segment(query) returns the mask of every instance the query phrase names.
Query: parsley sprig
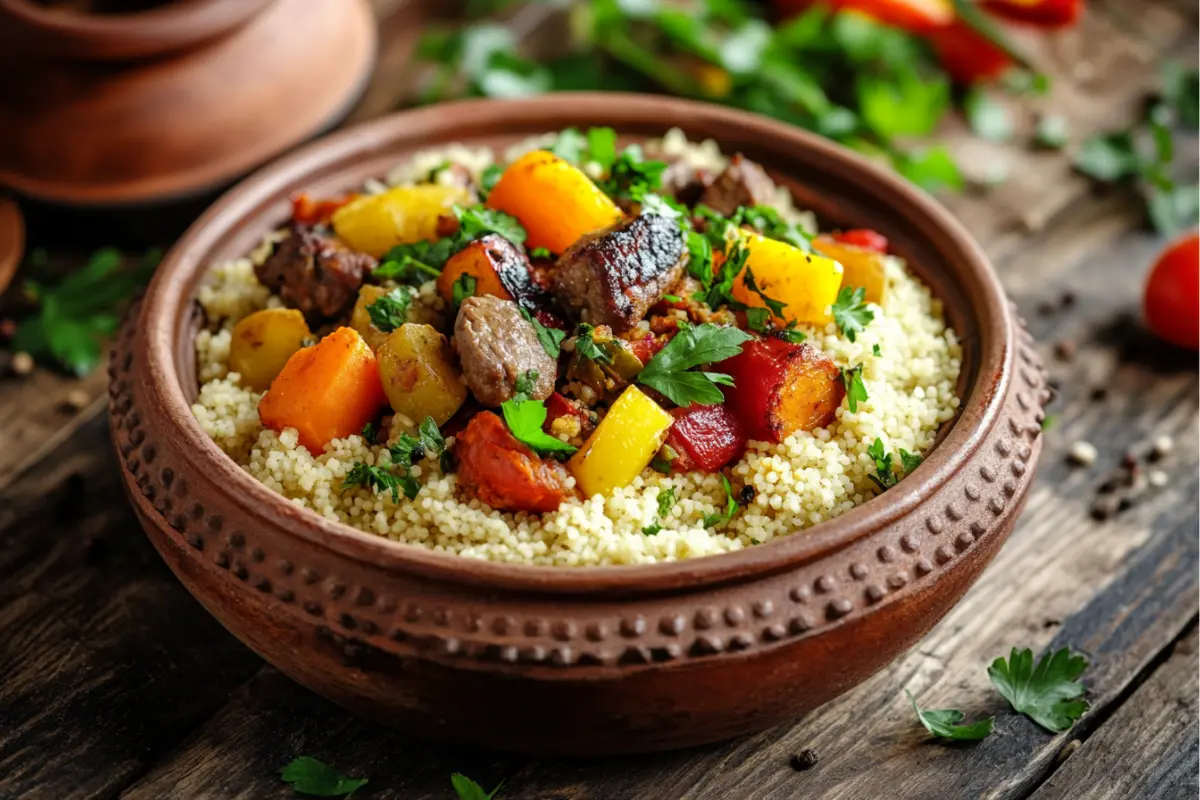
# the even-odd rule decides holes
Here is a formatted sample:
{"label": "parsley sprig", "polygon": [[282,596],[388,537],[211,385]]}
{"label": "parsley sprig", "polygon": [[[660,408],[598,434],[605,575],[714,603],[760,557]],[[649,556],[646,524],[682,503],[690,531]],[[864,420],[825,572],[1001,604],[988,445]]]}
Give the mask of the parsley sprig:
{"label": "parsley sprig", "polygon": [[[365,486],[377,493],[389,492],[393,503],[398,503],[401,490],[410,501],[418,496],[421,486],[416,477],[412,475],[411,468],[430,455],[440,457],[443,472],[451,471],[450,454],[446,447],[445,441],[432,417],[426,417],[419,427],[417,437],[404,433],[388,448],[391,461],[385,465],[368,465],[362,462],[355,463],[348,472],[342,483],[342,491],[357,486]],[[364,427],[363,435],[366,439],[368,431]],[[371,431],[374,439],[373,425]]]}
{"label": "parsley sprig", "polygon": [[725,360],[739,354],[744,343],[753,337],[737,328],[705,323],[698,326],[682,325],[678,333],[646,365],[638,376],[639,382],[661,393],[678,406],[685,407],[693,403],[708,405],[721,402],[724,398],[717,384],[733,387],[733,380],[726,374],[706,371],[692,372],[692,368]]}
{"label": "parsley sprig", "polygon": [[385,333],[389,333],[407,322],[407,315],[412,296],[410,291],[400,288],[395,288],[366,307],[372,326]]}
{"label": "parsley sprig", "polygon": [[866,402],[869,398],[863,377],[863,364],[859,363],[851,367],[842,369],[841,375],[846,391],[846,399],[848,408],[851,413],[857,413],[859,403]]}
{"label": "parsley sprig", "polygon": [[595,340],[595,328],[587,323],[581,323],[577,329],[575,345],[575,351],[583,357],[602,365],[612,363],[612,356],[597,344]]}
{"label": "parsley sprig", "polygon": [[656,535],[663,529],[659,521],[665,519],[669,516],[670,511],[676,502],[675,487],[671,486],[663,490],[660,490],[657,499],[657,513],[655,522],[648,526],[644,527],[642,531],[644,535]]}
{"label": "parsley sprig", "polygon": [[352,778],[330,766],[314,758],[307,756],[299,756],[282,768],[281,777],[284,782],[289,783],[294,791],[301,794],[324,797],[350,797],[355,791],[368,783],[368,778]]}
{"label": "parsley sprig", "polygon": [[729,522],[736,514],[740,507],[728,478],[722,473],[720,479],[726,495],[725,507],[711,514],[704,516],[703,525],[707,528],[715,527]]}
{"label": "parsley sprig", "polygon": [[905,692],[922,725],[934,736],[954,740],[981,740],[992,733],[995,720],[994,716],[973,723],[959,724],[965,715],[961,711],[953,709],[934,710],[921,708],[911,693],[906,690]]}
{"label": "parsley sprig", "polygon": [[530,394],[539,374],[535,371],[530,371],[518,377],[515,388],[516,392],[514,396],[501,404],[502,415],[514,437],[538,454],[564,458],[574,454],[579,449],[543,431],[543,426],[548,415],[548,411],[543,401],[531,399]]}
{"label": "parsley sprig", "polygon": [[545,326],[524,307],[518,307],[522,317],[531,323],[535,330],[539,342],[549,357],[557,359],[561,352],[561,346],[566,336],[566,332],[562,330]]}
{"label": "parsley sprig", "polygon": [[489,792],[485,791],[480,785],[473,780],[459,773],[452,773],[451,778],[452,786],[459,800],[493,800],[503,787],[503,781]]}
{"label": "parsley sprig", "polygon": [[380,265],[371,273],[376,280],[391,280],[418,286],[427,281],[438,277],[447,260],[457,251],[471,242],[489,233],[498,234],[521,248],[526,240],[528,234],[516,218],[503,212],[482,206],[465,206],[453,205],[450,210],[459,223],[459,230],[452,235],[435,240],[395,245],[380,260]]}
{"label": "parsley sprig", "polygon": [[909,452],[902,448],[898,450],[904,475],[897,475],[894,468],[894,454],[886,452],[883,441],[877,436],[874,441],[868,448],[868,455],[874,460],[876,473],[868,476],[883,492],[895,485],[919,466],[922,461],[921,456]]}
{"label": "parsley sprig", "polygon": [[851,342],[855,342],[857,334],[875,319],[874,313],[864,301],[865,297],[865,288],[844,286],[840,290],[835,302],[831,307],[831,312],[835,323],[845,337]]}
{"label": "parsley sprig", "polygon": [[1079,698],[1087,689],[1076,680],[1089,665],[1082,655],[1072,655],[1068,647],[1044,654],[1035,665],[1032,650],[1013,648],[1007,661],[1002,657],[996,659],[988,669],[989,677],[997,689],[1009,702],[1014,710],[1027,716],[1040,726],[1052,732],[1059,732],[1070,728],[1089,707],[1088,701]]}

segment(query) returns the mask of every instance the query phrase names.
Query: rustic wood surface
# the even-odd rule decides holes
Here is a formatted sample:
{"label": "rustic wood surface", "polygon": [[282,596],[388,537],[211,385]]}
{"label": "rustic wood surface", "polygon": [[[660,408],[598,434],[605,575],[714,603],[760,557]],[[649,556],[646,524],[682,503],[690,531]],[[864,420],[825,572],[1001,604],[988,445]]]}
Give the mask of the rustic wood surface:
{"label": "rustic wood surface", "polygon": [[[175,581],[139,531],[121,493],[99,400],[105,384],[100,371],[82,382],[40,370],[26,379],[0,379],[0,798],[264,798],[293,796],[278,777],[279,766],[304,753],[371,780],[357,798],[451,798],[449,772],[464,772],[488,787],[505,780],[504,798],[1071,798],[1195,797],[1197,793],[1197,618],[1198,435],[1196,356],[1159,344],[1140,329],[1136,310],[1142,275],[1162,243],[1142,230],[1139,209],[1119,195],[1098,196],[1055,155],[979,142],[953,126],[946,135],[965,163],[1006,159],[1013,178],[994,191],[945,199],[987,248],[1043,351],[1061,393],[1035,489],[1008,545],[963,602],[907,655],[849,694],[791,725],[715,746],[671,754],[597,761],[540,760],[432,746],[353,717],[281,676],[225,633]],[[1068,116],[1074,139],[1133,119],[1165,53],[1195,62],[1195,4],[1162,0],[1137,4],[1094,2],[1079,28],[1038,51],[1056,80],[1045,106]],[[1084,678],[1092,708],[1073,729],[1053,736],[1011,711],[989,685],[985,665],[1013,647],[1075,647],[1091,660]],[[378,0],[384,41],[380,73],[352,118],[375,116],[393,107],[411,83],[404,69],[418,17],[438,4]],[[1171,481],[1140,496],[1131,509],[1104,523],[1088,517],[1096,489],[1127,452],[1141,453],[1159,435],[1173,436],[1176,449],[1158,465]],[[930,741],[906,703],[906,687],[925,707],[960,707],[971,718],[996,714],[996,734],[978,744],[946,745]],[[1065,454],[1078,439],[1094,442],[1101,456],[1091,469],[1068,466]],[[796,773],[788,758],[806,747],[818,752],[816,767]],[[67,409],[66,394],[82,389],[92,401],[81,410]],[[1069,339],[1077,346],[1069,362],[1054,357],[1054,344]],[[1066,291],[1076,295],[1070,307],[1038,311]]]}

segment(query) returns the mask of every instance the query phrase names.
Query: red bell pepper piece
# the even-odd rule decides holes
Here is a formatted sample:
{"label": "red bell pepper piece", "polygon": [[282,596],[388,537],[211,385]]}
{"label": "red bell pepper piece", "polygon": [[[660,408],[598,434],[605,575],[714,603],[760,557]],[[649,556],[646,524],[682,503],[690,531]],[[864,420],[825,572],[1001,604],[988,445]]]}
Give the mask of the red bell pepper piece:
{"label": "red bell pepper piece", "polygon": [[1077,22],[1082,10],[1083,0],[984,0],[980,5],[983,9],[1009,21],[1024,23],[1041,27],[1053,28],[1070,26]]}
{"label": "red bell pepper piece", "polygon": [[672,465],[674,471],[696,471],[715,472],[742,455],[746,449],[747,438],[737,417],[723,404],[708,405],[694,405],[688,408],[675,408],[671,412],[675,419],[666,439],[666,444],[678,454]]}
{"label": "red bell pepper piece", "polygon": [[927,37],[941,64],[952,79],[961,84],[968,84],[997,78],[1014,64],[1008,54],[963,21],[957,20],[951,24],[930,32]]}
{"label": "red bell pepper piece", "polygon": [[881,234],[869,229],[853,229],[832,234],[832,238],[838,242],[879,253],[887,253],[889,244],[888,239]]}
{"label": "red bell pepper piece", "polygon": [[558,392],[553,392],[546,400],[547,416],[543,426],[546,431],[550,431],[552,423],[557,419],[568,416],[578,417],[583,422],[587,422],[588,416],[586,412],[570,400]]}
{"label": "red bell pepper piece", "polygon": [[951,23],[956,15],[951,0],[775,0],[776,12],[783,17],[796,15],[818,2],[835,12],[846,11],[856,11],[871,17],[881,23],[919,34],[924,34]]}
{"label": "red bell pepper piece", "polygon": [[300,193],[292,197],[292,218],[297,223],[305,225],[327,224],[337,210],[354,199],[356,195],[350,194],[340,198],[315,200],[306,193]]}
{"label": "red bell pepper piece", "polygon": [[652,357],[664,347],[669,339],[668,337],[658,337],[648,334],[645,338],[626,342],[630,351],[641,361],[643,365],[647,364]]}

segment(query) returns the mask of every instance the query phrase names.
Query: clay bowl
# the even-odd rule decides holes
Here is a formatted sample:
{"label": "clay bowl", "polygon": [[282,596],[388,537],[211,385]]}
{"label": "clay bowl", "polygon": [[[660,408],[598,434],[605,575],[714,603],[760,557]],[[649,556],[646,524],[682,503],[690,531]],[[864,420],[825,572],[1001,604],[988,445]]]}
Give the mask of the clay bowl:
{"label": "clay bowl", "polygon": [[[983,253],[950,214],[910,184],[835,145],[778,122],[714,106],[639,95],[566,94],[511,102],[474,101],[401,113],[339,133],[269,167],[222,197],[167,254],[138,313],[124,325],[112,364],[111,430],[133,505],[150,539],[187,588],[235,635],[292,678],[351,709],[422,736],[531,753],[593,755],[678,748],[757,731],[814,709],[864,680],[912,645],[956,603],[1003,544],[1023,505],[1040,451],[1044,371]],[[964,340],[963,406],[923,465],[897,487],[829,523],[737,553],[649,566],[569,569],[481,563],[394,542],[327,521],[288,503],[244,473],[206,438],[187,408],[196,391],[192,338],[200,321],[193,298],[209,264],[244,254],[288,216],[288,195],[301,190],[330,195],[352,189],[421,148],[452,141],[500,145],[567,126],[611,125],[630,140],[662,134],[671,124],[761,162],[829,227],[871,227],[885,234],[945,303],[949,320]]]}

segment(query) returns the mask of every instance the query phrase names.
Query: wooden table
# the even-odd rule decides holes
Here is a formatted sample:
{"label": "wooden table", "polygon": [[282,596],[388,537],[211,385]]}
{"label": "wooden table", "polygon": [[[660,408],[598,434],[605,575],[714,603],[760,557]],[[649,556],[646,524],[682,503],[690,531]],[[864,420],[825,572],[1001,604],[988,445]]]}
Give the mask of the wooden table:
{"label": "wooden table", "polygon": [[[948,129],[944,135],[969,164],[1002,156],[1012,164],[1010,181],[989,193],[947,197],[946,202],[982,241],[1042,347],[1061,392],[1035,489],[1011,541],[961,604],[913,650],[859,688],[796,723],[735,741],[681,753],[597,761],[540,760],[431,746],[353,717],[281,676],[225,632],[176,582],[139,531],[118,484],[102,412],[103,370],[80,382],[43,372],[0,381],[0,798],[263,798],[292,796],[277,774],[281,765],[304,753],[371,780],[361,798],[451,798],[450,772],[464,772],[489,787],[505,779],[504,798],[967,798],[1195,797],[1197,793],[1197,355],[1173,351],[1143,334],[1136,319],[1141,276],[1162,243],[1141,229],[1139,211],[1126,197],[1096,196],[1059,155],[973,141],[963,130]],[[1075,138],[1132,120],[1165,52],[1195,62],[1196,7],[1190,2],[1121,3],[1093,2],[1080,28],[1039,49],[1056,80],[1045,105],[1067,116]],[[1069,732],[1051,736],[1011,711],[989,685],[985,666],[1012,647],[1072,647],[1087,654],[1090,712]],[[1173,437],[1175,449],[1160,465],[1170,479],[1114,519],[1099,523],[1088,516],[1096,488],[1128,451],[1139,453],[1160,434]],[[399,71],[412,30],[400,14],[404,0],[379,1],[387,42],[380,75],[355,116],[373,116],[393,106],[405,81]],[[959,707],[971,717],[996,714],[996,733],[979,744],[947,745],[930,741],[904,698],[906,687],[928,708]],[[1064,456],[1079,439],[1096,444],[1100,459],[1089,469],[1070,467]],[[80,412],[64,412],[59,402],[79,388],[97,400]],[[815,767],[801,773],[788,766],[791,755],[808,747],[820,757]],[[1070,362],[1055,358],[1053,344],[1070,338],[1077,348]],[[1065,290],[1076,295],[1074,304],[1050,313],[1039,306],[1057,302]]]}

